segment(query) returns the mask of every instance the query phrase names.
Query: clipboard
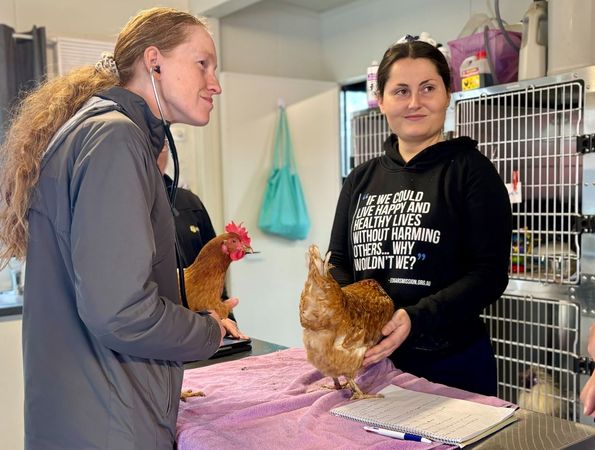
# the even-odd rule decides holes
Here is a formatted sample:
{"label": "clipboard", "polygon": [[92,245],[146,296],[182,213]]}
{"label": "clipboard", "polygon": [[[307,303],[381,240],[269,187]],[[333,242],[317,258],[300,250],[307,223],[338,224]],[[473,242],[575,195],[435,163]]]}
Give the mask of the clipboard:
{"label": "clipboard", "polygon": [[225,336],[223,342],[216,352],[208,359],[214,359],[225,356],[242,352],[250,351],[252,348],[252,342],[250,338],[246,339],[235,339]]}

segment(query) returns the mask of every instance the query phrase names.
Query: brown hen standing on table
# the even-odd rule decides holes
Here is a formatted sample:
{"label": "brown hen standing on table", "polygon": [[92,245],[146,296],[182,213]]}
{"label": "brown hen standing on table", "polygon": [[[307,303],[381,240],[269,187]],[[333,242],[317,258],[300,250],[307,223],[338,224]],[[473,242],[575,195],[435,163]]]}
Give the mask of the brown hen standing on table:
{"label": "brown hen standing on table", "polygon": [[322,260],[318,247],[312,244],[309,249],[308,276],[300,300],[300,321],[303,328],[303,340],[309,362],[324,375],[332,377],[336,388],[341,390],[344,386],[339,383],[339,377],[344,376],[347,381],[346,385],[352,390],[352,399],[357,399],[382,396],[363,393],[354,380],[355,375],[362,366],[365,352],[382,338],[381,329],[393,316],[394,308],[392,300],[375,280],[363,280],[341,288],[329,271],[330,252]]}
{"label": "brown hen standing on table", "polygon": [[[212,239],[203,247],[193,263],[184,270],[185,291],[189,308],[194,311],[215,311],[222,320],[222,324],[229,332],[225,319],[228,318],[231,307],[220,300],[224,287],[226,273],[231,262],[240,260],[248,253],[253,253],[251,246],[251,240],[245,228],[232,222],[225,226],[226,233],[219,235]],[[183,391],[180,399],[185,400],[189,397],[205,395],[201,392]]]}

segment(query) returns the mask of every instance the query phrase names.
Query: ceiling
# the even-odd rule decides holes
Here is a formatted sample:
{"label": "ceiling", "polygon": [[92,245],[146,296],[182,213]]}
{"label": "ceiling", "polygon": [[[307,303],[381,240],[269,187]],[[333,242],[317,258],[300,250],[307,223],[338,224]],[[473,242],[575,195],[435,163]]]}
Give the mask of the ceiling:
{"label": "ceiling", "polygon": [[[199,14],[205,15],[211,17],[221,18],[238,11],[249,6],[264,1],[262,0],[190,0],[192,10]],[[353,2],[357,0],[267,0],[296,6],[307,9],[316,13],[322,13]]]}
{"label": "ceiling", "polygon": [[321,13],[346,4],[351,3],[356,0],[282,0],[283,3],[291,4],[305,8],[316,12]]}

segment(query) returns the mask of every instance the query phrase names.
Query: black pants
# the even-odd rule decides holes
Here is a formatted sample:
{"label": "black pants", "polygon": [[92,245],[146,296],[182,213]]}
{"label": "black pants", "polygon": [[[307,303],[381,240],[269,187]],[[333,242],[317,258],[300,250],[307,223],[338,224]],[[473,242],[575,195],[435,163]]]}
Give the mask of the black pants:
{"label": "black pants", "polygon": [[434,354],[433,352],[411,349],[404,351],[397,350],[390,358],[397,368],[433,382],[439,383],[477,393],[490,396],[497,396],[497,366],[489,337],[483,336],[467,347],[457,352],[446,355]]}

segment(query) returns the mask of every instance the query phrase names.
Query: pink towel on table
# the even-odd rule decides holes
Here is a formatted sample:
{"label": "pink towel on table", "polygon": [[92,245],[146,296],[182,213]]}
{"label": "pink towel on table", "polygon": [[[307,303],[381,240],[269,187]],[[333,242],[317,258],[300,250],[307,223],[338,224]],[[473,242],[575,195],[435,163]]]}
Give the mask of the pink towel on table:
{"label": "pink towel on table", "polygon": [[[325,389],[323,385],[332,386],[332,379],[324,377],[306,361],[305,349],[293,348],[260,356],[256,356],[185,371],[183,389],[203,390],[207,397],[195,397],[180,403],[177,427],[178,450],[217,449],[256,449],[260,450],[297,449],[404,449],[419,450],[456,448],[437,443],[428,444],[398,440],[366,432],[360,423],[332,415],[328,411],[349,401],[352,391],[345,389],[340,391]],[[495,406],[514,406],[495,397],[488,397],[434,383],[396,369],[390,360],[386,359],[368,368],[357,377],[357,382],[364,392],[376,392],[390,384],[409,389],[473,401]]]}

